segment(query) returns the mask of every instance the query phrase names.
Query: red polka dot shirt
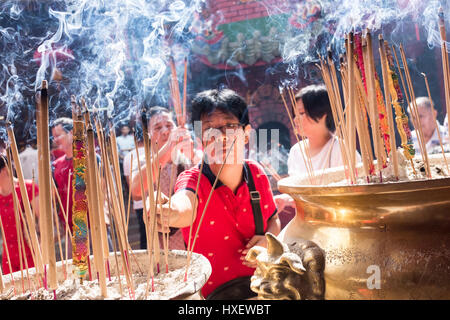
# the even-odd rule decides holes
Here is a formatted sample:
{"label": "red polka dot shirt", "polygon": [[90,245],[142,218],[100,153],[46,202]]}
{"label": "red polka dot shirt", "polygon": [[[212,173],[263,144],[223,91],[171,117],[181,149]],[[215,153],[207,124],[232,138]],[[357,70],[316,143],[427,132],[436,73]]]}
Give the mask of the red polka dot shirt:
{"label": "red polka dot shirt", "polygon": [[[207,297],[214,289],[231,280],[240,277],[253,275],[255,269],[243,265],[240,257],[248,242],[255,234],[255,224],[247,181],[247,173],[244,166],[244,178],[234,194],[229,187],[218,181],[203,219],[194,248],[194,252],[204,255],[212,265],[212,274],[202,289],[203,296]],[[254,181],[255,187],[261,198],[260,203],[265,231],[267,228],[267,222],[277,211],[269,181],[262,167],[254,161],[246,160]],[[191,237],[193,238],[198,226],[211,189],[216,177],[212,172],[209,166],[205,163],[203,167],[198,194],[198,204],[196,220],[194,222]],[[175,192],[185,189],[195,192],[200,169],[200,165],[183,172],[178,178],[175,187]],[[189,242],[189,226],[181,230],[187,245]]]}
{"label": "red polka dot shirt", "polygon": [[[18,237],[16,227],[16,222],[14,210],[13,193],[7,196],[0,195],[0,214],[4,230],[4,237],[6,237],[6,241],[11,265],[11,269],[8,260],[8,255],[6,249],[5,241],[3,241],[2,262],[2,270],[5,275],[11,272],[20,271],[20,262]],[[30,268],[34,267],[34,264],[30,248],[25,239],[23,223],[21,221],[21,231],[23,235],[23,241],[28,267]],[[31,203],[33,194],[32,190],[33,184],[31,181],[26,181],[26,186],[28,197]],[[24,210],[19,186],[17,182],[15,188],[22,209],[22,213],[24,214]],[[38,188],[35,184],[35,196],[38,196]],[[25,260],[22,260],[22,266],[24,270],[26,267]],[[22,255],[23,257],[23,250]]]}
{"label": "red polka dot shirt", "polygon": [[[55,182],[58,192],[60,196],[61,202],[64,207],[64,211],[68,208],[68,222],[71,232],[73,229],[72,212],[73,198],[72,193],[73,159],[67,159],[65,155],[64,155],[53,162],[53,174]],[[57,200],[57,205],[59,209],[58,214],[60,220],[65,229],[66,225],[66,221],[63,214],[62,210],[59,206],[59,202]],[[70,206],[66,207],[68,196],[69,198],[69,205]],[[70,173],[70,181],[69,178],[69,171]]]}

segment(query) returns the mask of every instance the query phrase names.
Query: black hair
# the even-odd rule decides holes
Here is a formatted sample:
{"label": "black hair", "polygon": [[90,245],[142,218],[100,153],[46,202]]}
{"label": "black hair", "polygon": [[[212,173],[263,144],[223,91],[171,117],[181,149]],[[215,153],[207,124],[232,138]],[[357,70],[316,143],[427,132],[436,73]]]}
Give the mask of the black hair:
{"label": "black hair", "polygon": [[335,125],[334,121],[331,107],[326,87],[323,83],[318,85],[310,85],[301,89],[295,96],[296,101],[300,99],[302,100],[306,114],[311,118],[317,122],[326,114],[325,124],[329,131],[334,132],[335,130]]}
{"label": "black hair", "polygon": [[158,115],[162,113],[168,113],[172,118],[172,113],[169,109],[159,106],[152,106],[148,111],[148,115],[150,120],[153,116]]}
{"label": "black hair", "polygon": [[127,127],[131,129],[131,127],[129,123],[125,122],[124,123],[120,123],[119,126],[120,130],[121,129],[125,127]]}
{"label": "black hair", "polygon": [[215,89],[203,91],[197,94],[193,100],[191,106],[191,120],[193,125],[195,121],[200,121],[202,116],[212,114],[215,110],[225,113],[234,115],[239,121],[244,126],[249,124],[248,108],[247,104],[243,98],[233,90],[224,88],[226,89]]}
{"label": "black hair", "polygon": [[5,156],[1,154],[0,155],[0,171],[8,165],[8,162]]}
{"label": "black hair", "polygon": [[56,126],[61,125],[63,129],[67,132],[69,132],[73,130],[73,120],[69,118],[65,117],[61,117],[53,121],[51,125],[51,128],[55,128]]}

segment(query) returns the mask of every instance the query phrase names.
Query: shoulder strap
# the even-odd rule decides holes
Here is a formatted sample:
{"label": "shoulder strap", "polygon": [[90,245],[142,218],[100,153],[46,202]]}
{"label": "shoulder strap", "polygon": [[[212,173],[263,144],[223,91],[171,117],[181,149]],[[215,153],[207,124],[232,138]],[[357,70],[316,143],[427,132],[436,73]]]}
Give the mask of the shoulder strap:
{"label": "shoulder strap", "polygon": [[251,171],[246,161],[244,164],[247,179],[247,183],[249,190],[250,194],[250,198],[255,224],[255,235],[264,235],[264,227],[263,220],[260,203],[260,199],[261,199],[259,191],[256,190],[254,182]]}

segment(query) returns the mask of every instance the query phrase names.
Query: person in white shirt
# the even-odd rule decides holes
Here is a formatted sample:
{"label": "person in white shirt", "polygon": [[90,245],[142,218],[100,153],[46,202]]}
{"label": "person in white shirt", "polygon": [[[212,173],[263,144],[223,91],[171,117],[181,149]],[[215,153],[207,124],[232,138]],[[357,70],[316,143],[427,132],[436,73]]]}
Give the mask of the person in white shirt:
{"label": "person in white shirt", "polygon": [[124,158],[127,153],[135,149],[134,141],[134,137],[131,133],[130,128],[128,125],[122,125],[121,130],[121,135],[116,138],[120,161],[123,161]]}
{"label": "person in white shirt", "polygon": [[[136,147],[125,155],[123,162],[123,169],[125,178],[128,186],[130,186],[132,177],[139,174],[138,159],[141,166],[145,163],[145,152],[142,131],[140,124],[136,124],[136,132],[135,132],[137,143],[137,148],[139,156],[137,156]],[[143,219],[143,204],[141,199],[133,199],[132,206],[137,216],[139,226],[140,238],[140,249],[147,249],[147,244],[145,226]],[[142,172],[143,176],[143,179],[145,179],[145,172]]]}
{"label": "person in white shirt", "polygon": [[[437,111],[432,107],[431,102],[428,97],[418,97],[416,100],[418,115],[421,127],[424,141],[425,139],[426,150],[428,154],[439,153],[443,152],[440,145],[439,134],[443,144],[444,150],[448,152],[450,147],[448,143],[447,132],[446,127],[439,124],[439,123],[436,119],[437,115]],[[413,130],[411,133],[412,141],[413,141],[416,154],[421,154],[421,150],[419,144],[417,134],[417,130]],[[410,107],[408,111],[412,110]]]}
{"label": "person in white shirt", "polygon": [[[305,159],[307,162],[306,145],[308,149],[312,167],[314,171],[321,172],[325,169],[343,165],[342,154],[338,138],[335,134],[335,126],[328,94],[325,85],[310,85],[300,90],[295,96],[296,102],[296,108],[294,122],[299,132],[306,137],[306,144],[303,140],[291,147],[288,159],[288,173],[290,176],[295,175],[304,175],[308,173],[307,165],[305,163]],[[286,206],[295,207],[295,202],[288,194],[281,194],[274,197],[280,213]],[[360,163],[361,157],[357,151],[356,157],[356,161]]]}
{"label": "person in white shirt", "polygon": [[443,126],[445,131],[444,133],[444,137],[443,139],[445,144],[450,145],[450,137],[449,133],[448,118],[448,114],[447,114],[444,120],[444,124]]}
{"label": "person in white shirt", "polygon": [[25,149],[21,152],[19,154],[20,161],[22,166],[23,175],[25,179],[32,180],[34,177],[34,183],[38,185],[38,154],[37,149],[32,146],[33,145],[28,144]]}

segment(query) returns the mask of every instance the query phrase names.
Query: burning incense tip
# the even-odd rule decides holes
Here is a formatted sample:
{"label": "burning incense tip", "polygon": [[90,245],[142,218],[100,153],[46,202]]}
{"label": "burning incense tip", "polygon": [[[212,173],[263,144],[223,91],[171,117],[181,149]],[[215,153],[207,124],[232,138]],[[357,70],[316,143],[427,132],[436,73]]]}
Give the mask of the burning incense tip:
{"label": "burning incense tip", "polygon": [[329,60],[330,59],[332,59],[332,53],[331,48],[328,48],[327,52]]}
{"label": "burning incense tip", "polygon": [[111,281],[111,280],[110,265],[108,260],[107,263],[107,269],[109,281]]}
{"label": "burning incense tip", "polygon": [[444,10],[442,6],[440,8],[439,6],[438,12],[439,20],[439,24],[442,25],[444,24]]}
{"label": "burning incense tip", "polygon": [[47,281],[47,269],[45,264],[44,269],[44,281],[43,279],[44,283],[44,287],[47,291],[48,290]]}

